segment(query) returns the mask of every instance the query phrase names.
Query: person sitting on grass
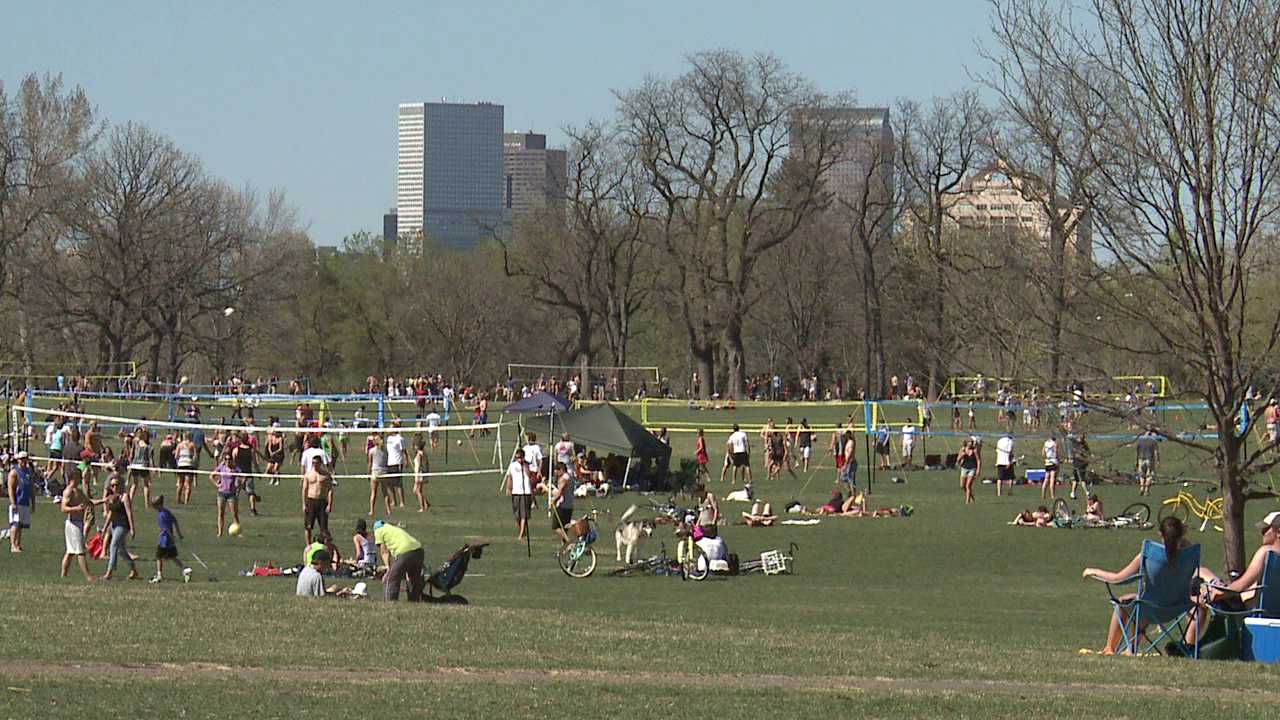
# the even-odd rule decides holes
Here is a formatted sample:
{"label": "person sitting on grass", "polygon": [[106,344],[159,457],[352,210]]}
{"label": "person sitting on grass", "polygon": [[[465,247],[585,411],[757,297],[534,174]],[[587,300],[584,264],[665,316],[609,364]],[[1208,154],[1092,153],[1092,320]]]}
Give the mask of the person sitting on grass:
{"label": "person sitting on grass", "polygon": [[378,555],[375,544],[369,536],[366,520],[362,518],[356,521],[352,539],[354,551],[353,550],[354,563],[357,570],[374,571],[378,566]]}
{"label": "person sitting on grass", "polygon": [[777,519],[773,512],[770,503],[764,503],[762,507],[760,502],[753,504],[750,512],[742,512],[744,523],[751,527],[766,527],[774,525]]}
{"label": "person sitting on grass", "polygon": [[840,515],[847,517],[859,517],[868,514],[866,498],[865,494],[859,491],[855,487],[854,491],[844,500],[840,507]]}
{"label": "person sitting on grass", "polygon": [[[1172,567],[1175,563],[1178,553],[1189,546],[1186,536],[1186,527],[1178,518],[1170,516],[1160,522],[1159,531],[1166,553],[1168,566]],[[1132,609],[1124,604],[1134,598],[1135,594],[1128,594],[1119,598],[1120,602],[1112,614],[1107,636],[1106,644],[1100,654],[1111,655],[1116,653],[1123,638],[1122,624],[1126,622]],[[1140,550],[1127,565],[1118,571],[1110,572],[1095,567],[1086,567],[1082,572],[1082,579],[1094,578],[1109,583],[1116,583],[1132,576],[1138,572],[1141,567],[1143,556]],[[1143,631],[1147,622],[1137,629],[1139,633]]]}
{"label": "person sitting on grass", "polygon": [[323,578],[323,574],[331,569],[333,560],[327,552],[321,551],[315,553],[311,558],[311,562],[305,566],[298,576],[295,592],[295,596],[309,598],[322,598],[327,596],[346,597],[352,594],[350,588],[340,588],[336,586],[325,587]]}
{"label": "person sitting on grass", "polygon": [[813,514],[820,515],[835,515],[843,513],[844,499],[843,494],[838,490],[833,490],[832,495],[825,504],[816,508]]}
{"label": "person sitting on grass", "polygon": [[1103,504],[1097,494],[1089,494],[1086,504],[1086,514],[1085,519],[1088,524],[1093,525],[1100,525],[1104,523],[1106,519]]}
{"label": "person sitting on grass", "polygon": [[701,526],[702,537],[695,542],[703,552],[709,565],[728,561],[727,545],[724,539],[718,535],[718,529],[716,525]]}

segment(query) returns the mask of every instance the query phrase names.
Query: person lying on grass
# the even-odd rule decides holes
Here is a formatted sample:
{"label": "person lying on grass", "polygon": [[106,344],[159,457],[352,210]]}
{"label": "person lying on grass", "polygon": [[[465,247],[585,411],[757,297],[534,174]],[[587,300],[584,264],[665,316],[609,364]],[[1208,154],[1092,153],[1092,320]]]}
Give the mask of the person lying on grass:
{"label": "person lying on grass", "polygon": [[1010,523],[1019,526],[1025,526],[1041,528],[1052,527],[1052,516],[1047,507],[1042,505],[1034,511],[1025,510],[1014,516]]}
{"label": "person lying on grass", "polygon": [[746,525],[753,527],[766,527],[774,525],[778,519],[774,514],[770,503],[764,503],[762,507],[760,502],[753,504],[750,512],[743,512],[742,517]]}
{"label": "person lying on grass", "polygon": [[[1160,524],[1158,529],[1166,552],[1168,567],[1175,564],[1178,553],[1190,545],[1185,536],[1186,529],[1182,521],[1175,517],[1166,517]],[[1126,603],[1134,598],[1135,594],[1128,594],[1119,598],[1122,604],[1118,604],[1111,617],[1106,644],[1099,654],[1108,655],[1115,654],[1123,638],[1122,627],[1132,610]],[[1126,566],[1115,572],[1109,572],[1099,568],[1087,567],[1082,572],[1082,579],[1094,578],[1109,583],[1116,583],[1132,576],[1139,571],[1143,558],[1141,549]],[[1140,634],[1149,622],[1142,622],[1138,630]]]}

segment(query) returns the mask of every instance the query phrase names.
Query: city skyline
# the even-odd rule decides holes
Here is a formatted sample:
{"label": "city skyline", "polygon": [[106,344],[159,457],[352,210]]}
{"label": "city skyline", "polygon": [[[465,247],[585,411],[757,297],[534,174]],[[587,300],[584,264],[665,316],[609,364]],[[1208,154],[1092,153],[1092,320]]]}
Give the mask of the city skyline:
{"label": "city skyline", "polygon": [[0,81],[11,90],[28,72],[62,74],[67,84],[83,86],[103,119],[113,124],[140,121],[200,158],[209,171],[233,185],[283,190],[317,245],[332,245],[356,231],[379,232],[378,219],[395,203],[396,127],[389,109],[406,100],[494,101],[507,107],[505,131],[546,133],[549,147],[566,146],[563,128],[611,117],[617,105],[612,91],[636,87],[649,75],[671,76],[683,71],[685,55],[714,47],[774,54],[826,92],[854,91],[859,106],[889,106],[899,97],[926,99],[972,85],[967,69],[980,63],[974,43],[988,37],[985,3],[914,0],[874,9],[838,2],[806,2],[788,12],[788,18],[812,17],[814,21],[784,30],[762,9],[712,2],[693,8],[669,1],[622,7],[566,2],[551,9],[504,2],[482,9],[393,2],[375,14],[335,2],[197,6],[128,1],[106,5],[28,3],[13,7],[0,33]]}

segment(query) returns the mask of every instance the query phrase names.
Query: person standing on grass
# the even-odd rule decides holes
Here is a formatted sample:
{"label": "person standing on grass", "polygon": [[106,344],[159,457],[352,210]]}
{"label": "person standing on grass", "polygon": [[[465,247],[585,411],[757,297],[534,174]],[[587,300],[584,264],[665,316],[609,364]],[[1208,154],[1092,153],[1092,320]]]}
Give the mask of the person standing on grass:
{"label": "person standing on grass", "polygon": [[302,489],[304,532],[306,543],[311,544],[313,527],[318,526],[321,535],[328,535],[328,517],[332,513],[334,497],[332,474],[320,458],[315,457],[311,468],[302,478]]}
{"label": "person standing on grass", "polygon": [[905,469],[913,469],[913,457],[915,433],[915,428],[912,424],[907,424],[901,429],[902,439],[902,444],[901,451],[902,459],[901,466]]}
{"label": "person standing on grass", "polygon": [[89,469],[85,476],[86,486],[91,489],[96,480],[98,471],[95,463],[102,461],[105,449],[97,421],[92,421],[84,435],[85,447],[83,457],[89,464]]}
{"label": "person standing on grass", "polygon": [[284,442],[283,435],[273,426],[267,433],[263,455],[266,474],[270,476],[269,484],[276,486],[280,484],[279,473],[284,460]]}
{"label": "person standing on grass", "polygon": [[726,449],[728,456],[732,458],[733,471],[731,485],[736,485],[740,474],[746,484],[751,482],[751,471],[749,457],[750,448],[747,433],[741,430],[736,422],[726,442]]}
{"label": "person standing on grass", "polygon": [[973,486],[975,478],[979,476],[981,471],[981,457],[978,451],[976,444],[972,438],[967,438],[964,442],[957,460],[960,471],[961,486],[964,496],[965,505],[974,503]]}
{"label": "person standing on grass", "polygon": [[369,517],[373,516],[375,512],[377,499],[379,495],[383,496],[386,511],[388,515],[392,513],[392,504],[385,478],[388,471],[388,455],[383,443],[383,438],[377,434],[371,434],[370,438],[371,444],[368,450],[368,471],[370,478]]}
{"label": "person standing on grass", "polygon": [[576,488],[574,473],[564,463],[556,462],[554,470],[557,479],[549,494],[549,504],[553,511],[553,530],[562,541],[562,546],[569,544],[570,540],[565,529],[572,520]]}
{"label": "person standing on grass", "polygon": [[1007,430],[997,442],[996,447],[997,455],[996,464],[997,470],[996,487],[998,496],[1003,495],[1003,485],[1008,482],[1011,495],[1014,478],[1014,438]]}
{"label": "person standing on grass", "polygon": [[439,434],[438,429],[441,423],[441,416],[433,406],[431,411],[427,414],[425,418],[427,429],[427,433],[430,440],[430,446],[433,451],[438,447],[439,439]]}
{"label": "person standing on grass", "polygon": [[1159,440],[1154,430],[1149,429],[1135,441],[1135,446],[1137,458],[1136,468],[1139,480],[1140,495],[1149,495],[1156,466],[1159,459]]}
{"label": "person standing on grass", "polygon": [[413,491],[419,505],[418,512],[426,512],[430,507],[430,503],[425,496],[424,489],[430,469],[424,440],[419,433],[414,442],[414,478]]}
{"label": "person standing on grass", "polygon": [[64,530],[65,544],[65,552],[61,565],[61,577],[67,576],[74,557],[87,582],[93,583],[96,579],[89,571],[86,557],[85,534],[85,515],[91,511],[93,505],[102,503],[90,499],[80,487],[79,471],[73,468],[72,474],[68,476],[68,483],[62,494],[61,509],[65,516]]}
{"label": "person standing on grass", "polygon": [[699,428],[697,432],[695,450],[695,460],[696,464],[695,477],[695,482],[710,482],[710,478],[707,466],[709,463],[709,455],[707,450],[705,434],[703,429]]}
{"label": "person standing on grass", "polygon": [[1084,434],[1073,435],[1074,439],[1069,440],[1071,457],[1072,471],[1070,494],[1071,499],[1077,499],[1077,485],[1080,485],[1085,495],[1089,495],[1088,480],[1089,465],[1091,460],[1091,452]]}
{"label": "person standing on grass", "polygon": [[1041,489],[1042,499],[1051,499],[1054,495],[1054,486],[1057,479],[1059,467],[1058,454],[1058,444],[1055,438],[1051,435],[1044,442],[1043,446],[1044,468],[1044,476]]}
{"label": "person standing on grass", "polygon": [[190,583],[192,569],[184,564],[179,558],[176,539],[184,539],[178,520],[164,505],[164,496],[160,495],[151,502],[151,507],[157,511],[157,522],[159,530],[155,555],[156,565],[156,574],[149,582],[153,584],[162,582],[164,564],[167,559],[173,562],[182,570],[184,583]]}
{"label": "person standing on grass", "polygon": [[510,496],[513,516],[517,526],[517,540],[525,540],[532,503],[532,487],[531,474],[525,461],[523,449],[516,449],[515,455],[504,476],[503,487],[504,492]]}
{"label": "person standing on grass", "polygon": [[387,455],[387,470],[386,485],[391,497],[389,500],[401,508],[405,507],[403,480],[406,453],[404,439],[400,431],[400,419],[395,419],[392,423],[393,430],[385,437],[385,447]]}
{"label": "person standing on grass", "polygon": [[530,471],[532,483],[536,486],[543,480],[544,476],[542,466],[543,466],[544,454],[541,446],[537,441],[536,433],[530,432],[526,434],[527,443],[523,446],[524,457]]}
{"label": "person standing on grass", "polygon": [[239,524],[238,507],[238,485],[236,476],[230,464],[230,457],[225,452],[210,477],[216,492],[217,524],[217,537],[221,537],[225,526],[225,518],[227,507],[231,508],[233,524]]}
{"label": "person standing on grass", "polygon": [[245,491],[249,501],[251,513],[256,516],[258,512],[257,508],[259,496],[256,492],[256,480],[257,462],[256,439],[248,430],[240,431],[237,443],[233,451],[233,462],[240,479],[240,487]]}
{"label": "person standing on grass", "polygon": [[138,427],[133,434],[131,451],[129,457],[129,494],[131,500],[135,497],[138,485],[142,483],[145,503],[150,504],[150,488],[152,460],[152,450],[149,443],[150,435],[148,430],[144,427]]}
{"label": "person standing on grass", "polygon": [[35,469],[26,451],[19,451],[16,456],[16,464],[7,474],[7,496],[9,500],[8,520],[10,549],[11,553],[23,553],[21,541],[23,531],[29,529],[35,502]]}
{"label": "person standing on grass", "polygon": [[847,429],[844,434],[842,442],[843,448],[844,461],[841,471],[841,480],[849,489],[851,494],[856,486],[858,464],[857,460],[855,436],[852,429]]}
{"label": "person standing on grass", "polygon": [[101,579],[109,581],[120,558],[125,560],[129,567],[128,579],[139,579],[135,563],[128,549],[128,540],[135,536],[135,528],[131,502],[123,490],[123,482],[118,475],[112,474],[107,481],[106,514],[104,525],[110,532],[107,569]]}

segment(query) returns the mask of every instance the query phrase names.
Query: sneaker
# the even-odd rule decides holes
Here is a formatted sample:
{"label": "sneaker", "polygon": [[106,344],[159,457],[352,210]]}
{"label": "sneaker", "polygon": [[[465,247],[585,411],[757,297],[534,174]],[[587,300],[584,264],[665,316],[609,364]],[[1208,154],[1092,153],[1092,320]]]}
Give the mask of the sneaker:
{"label": "sneaker", "polygon": [[192,573],[192,568],[188,567],[183,569],[183,583],[189,583],[191,579]]}
{"label": "sneaker", "polygon": [[157,584],[163,581],[162,576],[157,575],[153,577],[147,582],[150,584]]}

